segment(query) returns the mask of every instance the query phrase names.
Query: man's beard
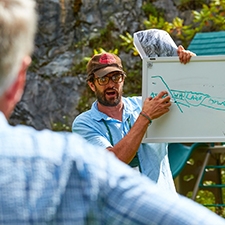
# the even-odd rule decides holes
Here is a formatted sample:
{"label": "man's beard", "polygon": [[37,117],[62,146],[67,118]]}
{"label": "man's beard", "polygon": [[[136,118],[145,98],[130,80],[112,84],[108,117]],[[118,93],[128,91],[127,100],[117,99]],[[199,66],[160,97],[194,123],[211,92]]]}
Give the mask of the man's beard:
{"label": "man's beard", "polygon": [[[108,106],[112,106],[110,107],[116,106],[120,103],[122,95],[122,93],[118,91],[114,88],[115,89],[109,88],[111,89],[107,89],[103,92],[100,92],[96,87],[96,91],[95,94],[98,101],[101,105]],[[106,92],[108,91],[111,90],[115,91],[116,95],[116,98],[113,97],[113,98],[107,100],[106,97]]]}

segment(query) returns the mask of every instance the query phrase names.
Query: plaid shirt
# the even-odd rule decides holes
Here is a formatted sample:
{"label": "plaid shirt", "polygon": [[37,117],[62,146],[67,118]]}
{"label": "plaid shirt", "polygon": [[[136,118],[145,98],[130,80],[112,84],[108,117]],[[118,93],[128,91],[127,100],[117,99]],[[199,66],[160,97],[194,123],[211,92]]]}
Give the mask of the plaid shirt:
{"label": "plaid shirt", "polygon": [[212,212],[190,200],[181,197],[175,198],[163,191],[161,191],[148,179],[115,158],[112,153],[100,148],[91,145],[79,136],[75,134],[63,133],[54,133],[47,130],[41,131],[37,131],[32,128],[19,125],[20,126],[13,127],[8,124],[4,116],[0,112],[0,224],[18,225],[23,224],[57,224],[64,225],[79,224],[104,225],[109,224],[118,225],[151,224],[194,225],[215,224],[220,225],[225,224],[224,220]]}

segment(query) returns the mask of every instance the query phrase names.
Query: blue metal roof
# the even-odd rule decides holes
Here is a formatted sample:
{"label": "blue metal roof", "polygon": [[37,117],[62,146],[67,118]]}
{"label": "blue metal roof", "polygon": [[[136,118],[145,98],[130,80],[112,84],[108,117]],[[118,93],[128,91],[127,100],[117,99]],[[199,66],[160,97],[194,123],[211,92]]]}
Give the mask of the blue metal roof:
{"label": "blue metal roof", "polygon": [[196,53],[197,56],[204,55],[225,55],[225,31],[219,31],[217,32],[213,32],[197,33],[194,37],[187,49],[195,53]]}

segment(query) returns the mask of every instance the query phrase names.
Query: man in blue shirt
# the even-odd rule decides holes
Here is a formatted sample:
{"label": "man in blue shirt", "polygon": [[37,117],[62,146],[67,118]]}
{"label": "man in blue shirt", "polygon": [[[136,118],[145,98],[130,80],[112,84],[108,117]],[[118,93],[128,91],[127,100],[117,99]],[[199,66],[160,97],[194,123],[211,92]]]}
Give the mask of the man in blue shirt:
{"label": "man in blue shirt", "polygon": [[[110,53],[102,53],[93,56],[87,65],[87,81],[90,88],[95,94],[97,99],[92,105],[91,109],[78,115],[75,119],[72,126],[72,131],[81,135],[90,142],[103,147],[114,153],[120,160],[134,167],[138,167],[140,171],[156,183],[163,189],[170,190],[176,195],[176,192],[168,160],[167,149],[167,144],[163,143],[141,143],[148,126],[150,126],[153,120],[169,112],[169,108],[171,104],[168,92],[163,91],[153,98],[147,98],[142,106],[142,97],[122,97],[124,81],[126,76],[122,64],[121,60],[117,55]],[[183,63],[187,63],[193,54],[189,51],[185,51],[183,47],[179,45],[178,54]]]}
{"label": "man in blue shirt", "polygon": [[33,224],[40,225],[47,224],[56,225],[72,224],[87,225],[111,224],[116,225],[149,225],[153,224],[180,225],[205,225],[210,224],[225,225],[225,221],[219,216],[189,199],[182,197],[175,198],[166,192],[162,192],[149,180],[127,166],[103,148],[92,145],[80,136],[76,134],[53,132],[49,130],[39,131],[27,126],[19,125],[14,127],[8,124],[7,119],[23,93],[26,74],[26,70],[30,62],[30,55],[32,51],[36,19],[34,0],[0,0],[0,103],[0,224],[17,225]]}

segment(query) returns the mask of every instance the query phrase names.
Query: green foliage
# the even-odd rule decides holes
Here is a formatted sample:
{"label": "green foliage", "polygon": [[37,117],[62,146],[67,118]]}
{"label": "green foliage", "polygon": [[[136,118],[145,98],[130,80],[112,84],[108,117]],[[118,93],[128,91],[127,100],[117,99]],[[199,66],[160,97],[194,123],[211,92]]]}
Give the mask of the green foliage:
{"label": "green foliage", "polygon": [[69,72],[65,74],[65,76],[68,75],[77,76],[77,74],[81,74],[85,73],[86,69],[86,65],[89,59],[90,58],[86,58],[85,56],[81,62],[74,65]]}
{"label": "green foliage", "polygon": [[[179,40],[186,49],[196,33],[199,32],[214,31],[225,30],[225,0],[212,0],[209,5],[205,4],[206,1],[202,0],[193,1],[181,0],[178,6],[179,8],[190,9],[194,9],[202,7],[199,11],[192,11],[193,17],[193,21],[189,24],[185,25],[184,20],[178,17],[175,17],[172,22],[166,21],[162,12],[155,8],[150,2],[154,1],[144,1],[142,8],[145,14],[149,16],[148,20],[144,21],[143,25],[144,25],[146,29],[151,29],[155,28],[164,30],[168,32],[174,40]],[[120,50],[127,53],[131,53],[135,56],[139,55],[133,44],[133,36],[127,32],[118,36],[121,38],[117,38],[112,35],[116,29],[113,22],[109,21],[108,25],[104,29],[100,30],[99,35],[93,38],[89,42],[89,46],[93,49],[93,53],[95,54],[103,52],[111,52],[118,55]],[[134,65],[133,71],[129,71],[129,75],[126,79],[126,84],[124,87],[124,95],[140,95],[142,83],[141,78],[141,62]],[[77,109],[82,112],[90,108],[91,100],[93,101],[95,95],[88,89],[81,99]],[[90,57],[85,57],[81,63],[74,66],[72,70],[76,74],[86,72],[86,65]],[[82,46],[85,43],[81,43]]]}
{"label": "green foliage", "polygon": [[[200,203],[201,204],[209,204],[207,205],[211,204],[210,205],[215,203],[215,197],[212,192],[211,192],[207,190],[199,190],[196,196],[196,202]],[[187,195],[187,197],[191,198],[192,194],[192,192],[189,192]],[[211,207],[212,210],[215,211],[215,207]]]}
{"label": "green foliage", "polygon": [[[144,23],[146,29],[161,29],[167,31],[171,36],[175,40],[180,40],[183,46],[187,48],[196,33],[200,32],[204,32],[217,31],[225,30],[225,0],[212,0],[209,5],[205,4],[203,0],[195,1],[190,1],[184,0],[180,2],[180,7],[185,5],[191,8],[197,8],[201,6],[201,10],[197,11],[193,10],[192,12],[193,16],[193,21],[189,24],[185,25],[184,20],[176,16],[171,23],[165,20],[164,16],[156,13],[149,13],[149,18]],[[132,49],[132,39],[127,40],[123,38],[123,41],[127,43],[126,47],[129,49]],[[146,3],[147,6],[151,8],[150,3]]]}
{"label": "green foliage", "polygon": [[125,52],[129,52],[131,50],[133,51],[133,55],[137,56],[138,55],[138,51],[136,49],[133,44],[133,37],[127,32],[126,31],[126,35],[120,35],[118,36],[122,39],[121,46],[124,46],[125,48]]}
{"label": "green foliage", "polygon": [[158,15],[162,14],[160,10],[159,10],[149,2],[144,1],[142,7],[142,9],[145,14],[145,15],[149,16],[147,15],[160,16]]}
{"label": "green foliage", "polygon": [[[142,84],[142,72],[141,68],[142,64],[141,60],[137,62],[133,66],[132,70],[128,71],[128,75],[125,80],[125,84],[123,89],[124,91],[124,96],[141,96]],[[126,66],[125,64],[124,70],[127,71]]]}
{"label": "green foliage", "polygon": [[[107,52],[113,53],[117,55],[118,55],[119,52],[118,49],[115,49],[111,50],[111,49],[107,51],[104,49],[100,47],[98,48],[93,50],[93,55]],[[84,60],[86,62],[87,62],[92,58],[90,57],[85,57]]]}
{"label": "green foliage", "polygon": [[200,12],[194,11],[193,10],[194,17],[194,21],[193,19],[195,32],[205,32],[216,31],[225,30],[225,0],[212,0],[208,7],[208,5],[203,5],[203,7],[201,11]]}
{"label": "green foliage", "polygon": [[202,8],[202,5],[206,3],[206,1],[204,0],[181,0],[177,7],[179,10],[183,11],[188,10],[192,10]]}
{"label": "green foliage", "polygon": [[63,116],[62,119],[62,121],[58,122],[54,122],[52,125],[52,130],[55,131],[64,131],[71,132],[71,125],[68,121],[68,116]]}
{"label": "green foliage", "polygon": [[[215,200],[216,202],[214,194],[210,191],[206,190],[199,190],[196,196],[196,197],[195,201],[203,205],[212,211],[221,216],[224,218],[225,218],[225,209],[224,207],[216,206],[215,207],[215,203],[216,205]],[[188,192],[187,197],[190,198],[192,197],[192,193],[194,192]],[[224,197],[223,198],[224,200]]]}
{"label": "green foliage", "polygon": [[174,26],[170,23],[166,21],[165,20],[163,17],[160,17],[149,15],[149,20],[144,21],[144,26],[145,24],[146,29],[155,29],[153,28],[164,30],[168,32],[170,32],[170,31],[173,27]]}
{"label": "green foliage", "polygon": [[88,86],[87,84],[87,87],[83,93],[76,108],[79,112],[83,112],[89,110],[91,106],[91,104],[95,101],[95,97],[94,93]]}
{"label": "green foliage", "polygon": [[[203,205],[208,208],[212,211],[225,218],[225,207],[221,206],[217,205],[221,203],[220,200],[220,196],[215,190],[219,191],[218,187],[214,186],[217,184],[214,181],[208,180],[203,179],[203,187],[201,187],[200,191],[199,189],[196,196],[195,201]],[[208,177],[213,177],[212,173],[216,174],[220,173],[221,179],[222,179],[221,184],[225,184],[225,170],[224,168],[217,170],[219,169],[213,168],[208,168],[205,171],[205,173],[211,172],[211,176]],[[195,178],[194,175],[190,174],[192,175],[185,175],[183,178],[184,181],[190,181],[190,180]],[[224,203],[225,203],[225,189],[223,186],[221,189],[222,198]],[[220,164],[224,166],[225,160],[225,156],[221,154],[220,159]],[[187,198],[192,198],[193,191],[189,191],[187,194]]]}
{"label": "green foliage", "polygon": [[117,38],[113,36],[113,32],[117,30],[116,29],[114,23],[111,21],[110,20],[106,27],[100,30],[98,34],[89,41],[89,47],[93,49],[97,49],[100,47],[107,50],[108,52],[112,47],[112,42],[114,48],[118,48],[120,45],[120,40]]}
{"label": "green foliage", "polygon": [[[168,32],[174,40],[179,40],[186,49],[196,33],[199,32],[214,31],[225,30],[225,0],[212,0],[209,5],[205,4],[206,1],[202,0],[188,1],[190,0],[181,0],[178,6],[181,9],[194,9],[202,7],[199,11],[192,11],[193,17],[193,21],[189,24],[185,25],[184,20],[176,16],[171,23],[165,20],[163,13],[152,5],[151,1],[144,1],[142,8],[145,14],[149,16],[148,20],[144,21],[143,24],[147,30],[155,28],[164,30]],[[118,55],[120,50],[127,53],[131,53],[135,56],[139,55],[133,44],[133,36],[127,32],[118,36],[121,38],[117,38],[112,35],[116,29],[113,22],[109,21],[108,25],[104,28],[100,30],[99,34],[90,40],[88,46],[92,48],[94,54],[105,52],[111,52]],[[124,91],[125,95],[137,95],[141,94],[141,62],[136,64],[132,70],[133,71],[129,71],[129,75],[126,79],[126,84],[124,87]],[[90,102],[87,106],[86,102],[94,99],[94,95],[90,90],[85,92],[78,106],[78,111],[86,111],[90,106]],[[86,73],[86,65],[90,57],[85,57],[82,62],[74,66],[71,73],[77,74],[82,73]],[[85,43],[81,43],[82,46]]]}

